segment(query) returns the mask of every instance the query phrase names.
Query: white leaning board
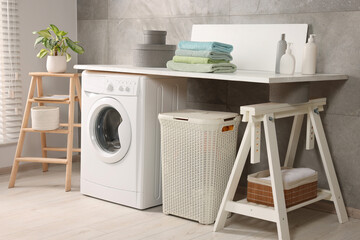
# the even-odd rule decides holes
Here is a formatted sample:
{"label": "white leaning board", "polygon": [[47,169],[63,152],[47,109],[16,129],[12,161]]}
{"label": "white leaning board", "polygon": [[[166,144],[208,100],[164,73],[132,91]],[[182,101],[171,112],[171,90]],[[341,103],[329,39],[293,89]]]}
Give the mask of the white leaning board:
{"label": "white leaning board", "polygon": [[277,43],[280,40],[282,32],[286,34],[286,41],[293,43],[292,48],[293,55],[295,56],[296,62],[295,72],[301,72],[301,67],[303,50],[307,35],[308,24],[211,24],[209,25],[206,24],[202,25],[193,25],[191,39],[193,41],[216,41],[230,44],[234,46],[234,49],[232,53],[233,59],[234,57],[233,63],[237,65],[238,69],[244,70],[275,71],[275,67]]}

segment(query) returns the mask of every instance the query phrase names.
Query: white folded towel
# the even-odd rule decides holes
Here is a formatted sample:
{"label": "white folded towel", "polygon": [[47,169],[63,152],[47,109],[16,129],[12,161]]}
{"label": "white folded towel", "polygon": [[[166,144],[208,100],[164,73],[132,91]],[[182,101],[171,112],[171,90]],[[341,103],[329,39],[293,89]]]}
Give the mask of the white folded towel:
{"label": "white folded towel", "polygon": [[[308,168],[284,168],[281,170],[284,189],[286,190],[290,189],[309,183],[317,181],[317,173],[315,170]],[[262,171],[248,176],[248,181],[257,183],[269,186],[271,186],[271,180],[269,172],[269,170],[265,170],[267,171]]]}

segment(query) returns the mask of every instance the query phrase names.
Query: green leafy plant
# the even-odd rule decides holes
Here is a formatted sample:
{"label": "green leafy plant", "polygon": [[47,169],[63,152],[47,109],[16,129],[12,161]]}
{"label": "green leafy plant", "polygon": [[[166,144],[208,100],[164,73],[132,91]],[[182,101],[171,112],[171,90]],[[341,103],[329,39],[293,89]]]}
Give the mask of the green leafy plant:
{"label": "green leafy plant", "polygon": [[41,49],[37,56],[37,57],[42,58],[47,55],[52,56],[66,56],[67,62],[71,60],[71,55],[67,52],[68,48],[79,54],[85,53],[82,46],[80,46],[78,42],[73,42],[70,38],[66,36],[68,33],[64,31],[60,31],[54,24],[50,24],[50,26],[43,30],[38,31],[34,31],[33,34],[37,34],[38,36],[35,41],[34,47],[41,43],[43,44],[45,48]]}

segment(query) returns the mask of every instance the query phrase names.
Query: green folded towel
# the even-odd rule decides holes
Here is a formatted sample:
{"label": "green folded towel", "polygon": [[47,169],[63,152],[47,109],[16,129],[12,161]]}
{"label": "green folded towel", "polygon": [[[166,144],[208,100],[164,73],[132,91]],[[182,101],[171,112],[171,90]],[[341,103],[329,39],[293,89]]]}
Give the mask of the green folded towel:
{"label": "green folded towel", "polygon": [[230,73],[235,72],[237,68],[236,65],[229,63],[225,63],[205,64],[195,64],[181,63],[177,63],[171,60],[167,62],[167,68],[177,71],[192,72],[213,73]]}
{"label": "green folded towel", "polygon": [[217,42],[206,42],[186,41],[180,41],[178,45],[179,49],[196,50],[202,50],[213,51],[230,53],[233,49],[233,45]]}
{"label": "green folded towel", "polygon": [[208,58],[198,57],[180,56],[174,56],[173,59],[174,62],[181,63],[198,64],[203,64],[220,63],[227,63],[230,61],[220,60],[215,60]]}
{"label": "green folded towel", "polygon": [[233,60],[232,56],[228,53],[222,52],[209,51],[203,50],[200,51],[181,49],[177,49],[175,53],[175,55],[180,56],[185,56],[198,57],[209,58],[215,60],[224,60],[229,61]]}

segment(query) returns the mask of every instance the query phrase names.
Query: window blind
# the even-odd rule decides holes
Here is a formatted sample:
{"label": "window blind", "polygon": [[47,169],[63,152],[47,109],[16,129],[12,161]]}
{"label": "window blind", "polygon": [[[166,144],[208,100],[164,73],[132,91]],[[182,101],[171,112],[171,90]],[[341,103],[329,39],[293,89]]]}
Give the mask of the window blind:
{"label": "window blind", "polygon": [[17,142],[22,120],[22,86],[20,78],[20,60],[19,31],[18,8],[17,0],[0,0],[1,4],[0,15],[0,102],[0,144]]}

